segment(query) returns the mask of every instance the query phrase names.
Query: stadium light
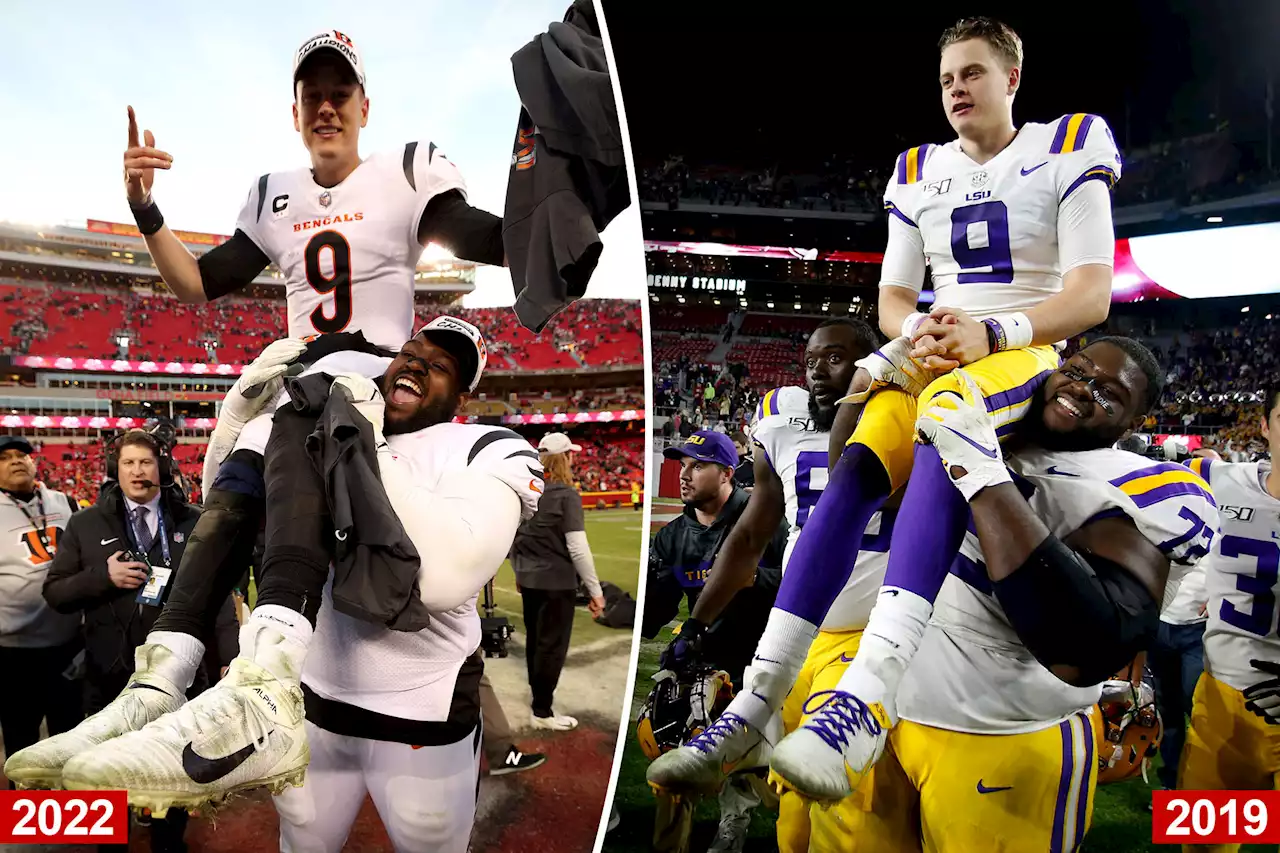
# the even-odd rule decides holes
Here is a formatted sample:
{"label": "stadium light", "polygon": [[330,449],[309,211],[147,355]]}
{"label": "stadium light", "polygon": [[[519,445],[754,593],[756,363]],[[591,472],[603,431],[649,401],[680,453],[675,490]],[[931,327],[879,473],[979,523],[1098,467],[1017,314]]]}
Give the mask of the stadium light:
{"label": "stadium light", "polygon": [[775,307],[775,303],[771,301],[770,301],[766,303],[766,307],[769,309],[773,309]]}
{"label": "stadium light", "polygon": [[1250,306],[1245,306],[1241,308],[1241,313],[1245,313],[1249,312],[1250,308]]}
{"label": "stadium light", "polygon": [[1221,223],[1224,221],[1222,216],[1218,216],[1208,216],[1205,222],[1215,224]]}

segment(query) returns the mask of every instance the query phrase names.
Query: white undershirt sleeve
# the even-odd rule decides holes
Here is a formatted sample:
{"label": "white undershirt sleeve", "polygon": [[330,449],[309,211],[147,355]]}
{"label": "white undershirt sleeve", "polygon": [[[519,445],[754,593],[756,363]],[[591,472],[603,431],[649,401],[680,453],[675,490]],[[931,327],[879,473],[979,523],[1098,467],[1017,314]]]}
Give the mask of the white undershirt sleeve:
{"label": "white undershirt sleeve", "polygon": [[570,531],[565,534],[566,546],[578,575],[587,588],[589,595],[593,598],[598,598],[603,595],[596,571],[592,554],[585,531]]}
{"label": "white undershirt sleeve", "polygon": [[881,267],[880,284],[908,288],[918,293],[922,290],[926,272],[926,261],[923,238],[919,228],[904,221],[892,210],[888,217],[888,239]]}
{"label": "white undershirt sleeve", "polygon": [[1072,269],[1087,264],[1114,265],[1115,241],[1110,190],[1102,180],[1089,180],[1079,186],[1061,202],[1058,215],[1058,235],[1060,268],[1064,276]]}
{"label": "white undershirt sleeve", "polygon": [[420,556],[419,582],[421,598],[429,611],[442,612],[459,607],[478,594],[495,575],[508,553],[521,520],[520,499],[512,488],[487,473],[471,470],[453,472],[443,476],[436,488],[429,490],[415,484],[407,466],[393,459],[389,451],[385,450],[377,454],[381,476],[389,501]]}

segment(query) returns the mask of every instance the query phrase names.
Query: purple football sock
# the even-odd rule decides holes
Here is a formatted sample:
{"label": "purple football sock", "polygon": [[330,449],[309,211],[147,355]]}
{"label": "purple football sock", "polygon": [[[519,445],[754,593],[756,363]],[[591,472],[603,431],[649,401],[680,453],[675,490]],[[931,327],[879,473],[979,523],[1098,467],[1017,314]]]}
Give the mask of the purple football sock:
{"label": "purple football sock", "polygon": [[969,506],[950,480],[935,449],[928,445],[916,445],[913,468],[891,535],[889,557],[883,586],[910,590],[931,603],[935,601],[952,563],[962,545],[969,517]]}
{"label": "purple football sock", "polygon": [[880,460],[867,446],[855,443],[846,447],[820,499],[802,529],[779,588],[775,606],[815,625],[819,625],[851,575],[867,523],[889,496],[889,478]]}

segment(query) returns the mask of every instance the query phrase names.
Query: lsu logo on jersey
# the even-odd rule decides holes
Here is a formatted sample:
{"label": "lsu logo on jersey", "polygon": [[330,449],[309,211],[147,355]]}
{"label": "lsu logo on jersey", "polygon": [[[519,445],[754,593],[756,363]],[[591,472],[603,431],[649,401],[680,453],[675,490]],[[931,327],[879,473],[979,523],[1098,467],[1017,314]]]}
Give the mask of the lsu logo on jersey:
{"label": "lsu logo on jersey", "polygon": [[60,529],[56,527],[45,527],[40,530],[30,529],[24,532],[22,540],[28,551],[28,559],[31,564],[38,566],[51,562],[57,550]]}

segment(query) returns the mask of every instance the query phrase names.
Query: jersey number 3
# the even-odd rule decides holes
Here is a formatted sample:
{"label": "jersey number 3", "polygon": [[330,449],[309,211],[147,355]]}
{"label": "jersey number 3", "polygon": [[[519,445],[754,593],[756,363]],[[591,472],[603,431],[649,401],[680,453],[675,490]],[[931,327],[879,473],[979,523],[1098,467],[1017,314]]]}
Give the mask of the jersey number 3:
{"label": "jersey number 3", "polygon": [[[317,292],[323,294],[333,294],[332,314],[327,313],[325,304],[318,305],[309,316],[313,327],[322,334],[331,334],[343,331],[350,324],[352,313],[351,251],[348,241],[340,233],[331,230],[318,233],[308,242],[304,254],[306,281]],[[330,250],[332,257],[332,273],[326,276],[322,271],[320,261],[324,249]]]}
{"label": "jersey number 3", "polygon": [[[997,200],[956,208],[952,212],[951,249],[956,265],[967,270],[989,267],[991,272],[960,272],[957,277],[957,284],[980,283],[1010,283],[1015,279],[1010,242],[1008,210],[1004,202]],[[976,248],[971,246],[971,226],[986,226],[986,244]]]}

